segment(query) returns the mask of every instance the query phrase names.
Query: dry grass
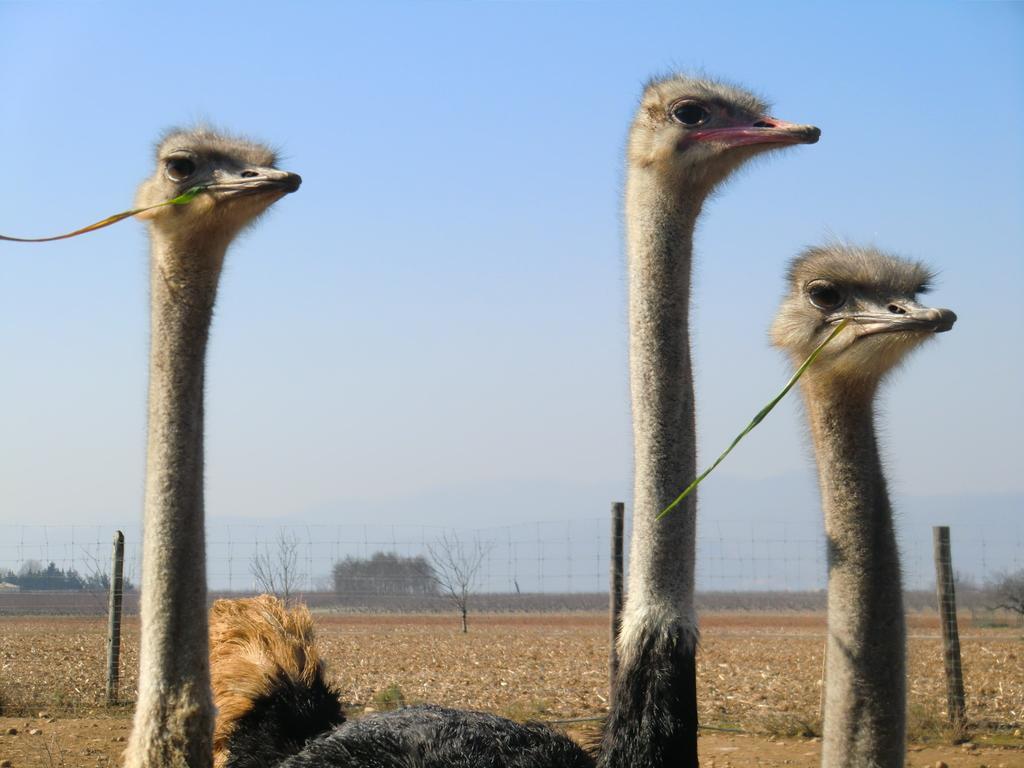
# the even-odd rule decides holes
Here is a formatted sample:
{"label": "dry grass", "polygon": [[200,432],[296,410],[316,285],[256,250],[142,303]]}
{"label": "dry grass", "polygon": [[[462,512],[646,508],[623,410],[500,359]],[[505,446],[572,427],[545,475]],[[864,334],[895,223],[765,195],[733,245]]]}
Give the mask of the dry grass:
{"label": "dry grass", "polygon": [[[597,614],[472,616],[469,635],[463,635],[454,616],[316,616],[318,635],[329,674],[351,707],[388,707],[400,694],[405,703],[429,702],[494,711],[517,718],[562,719],[603,715],[607,705],[607,629],[605,616]],[[824,617],[812,614],[729,614],[702,616],[703,638],[699,661],[701,715],[703,724],[747,729],[782,737],[812,735],[820,729],[820,684],[824,638]],[[84,618],[1,618],[0,623],[0,687],[8,714],[45,710],[83,714],[103,711],[105,644],[103,620]],[[1024,722],[1024,641],[1018,628],[963,628],[961,637],[968,715],[973,726],[1013,728]],[[937,622],[928,616],[912,618],[910,627],[909,694],[912,733],[916,738],[951,740],[957,736],[945,729],[945,687]],[[137,622],[126,621],[121,690],[126,700],[134,699],[137,662]]]}

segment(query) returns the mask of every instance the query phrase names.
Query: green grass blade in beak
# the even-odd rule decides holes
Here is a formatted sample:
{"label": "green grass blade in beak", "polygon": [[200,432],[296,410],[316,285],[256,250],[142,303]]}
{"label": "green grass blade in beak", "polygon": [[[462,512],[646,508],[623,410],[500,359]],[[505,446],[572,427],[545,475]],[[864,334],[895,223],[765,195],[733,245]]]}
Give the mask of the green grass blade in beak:
{"label": "green grass blade in beak", "polygon": [[767,405],[758,412],[746,427],[732,442],[721,455],[688,486],[680,495],[658,514],[656,519],[661,519],[675,508],[722,462],[743,438],[758,425],[785,396],[819,355],[826,345],[834,339],[848,323],[849,319],[844,319],[836,327],[810,354],[793,375],[778,395],[773,398]]}
{"label": "green grass blade in beak", "polygon": [[183,205],[189,203],[201,192],[207,187],[200,185],[189,189],[177,197],[146,207],[125,211],[108,217],[80,229],[61,235],[39,238],[19,238],[0,235],[0,240],[16,242],[48,242],[70,238],[106,227],[125,219],[143,212],[168,205]]}

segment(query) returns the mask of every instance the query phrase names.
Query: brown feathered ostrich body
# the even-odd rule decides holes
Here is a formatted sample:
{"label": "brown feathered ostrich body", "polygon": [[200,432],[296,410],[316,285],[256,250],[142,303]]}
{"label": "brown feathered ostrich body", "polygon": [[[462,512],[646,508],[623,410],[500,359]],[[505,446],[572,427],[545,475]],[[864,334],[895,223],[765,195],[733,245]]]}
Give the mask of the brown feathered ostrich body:
{"label": "brown feathered ostrich body", "polygon": [[895,768],[904,764],[906,703],[905,658],[905,627],[899,558],[892,514],[875,433],[874,402],[880,381],[905,359],[908,353],[938,332],[950,330],[957,316],[949,310],[924,307],[917,301],[932,279],[928,270],[919,263],[890,256],[875,249],[834,245],[810,249],[794,261],[788,274],[788,292],[772,328],[773,342],[799,364],[843,319],[849,322],[802,377],[801,385],[815,449],[828,544],[828,634],[822,764],[828,768]]}
{"label": "brown feathered ostrich body", "polygon": [[303,605],[287,609],[279,599],[265,595],[253,599],[219,600],[212,605],[210,620],[211,680],[217,711],[214,745],[215,767],[224,768],[231,750],[236,754],[259,754],[264,761],[297,753],[307,740],[345,721],[338,695],[326,682],[323,665],[316,646],[311,615]]}

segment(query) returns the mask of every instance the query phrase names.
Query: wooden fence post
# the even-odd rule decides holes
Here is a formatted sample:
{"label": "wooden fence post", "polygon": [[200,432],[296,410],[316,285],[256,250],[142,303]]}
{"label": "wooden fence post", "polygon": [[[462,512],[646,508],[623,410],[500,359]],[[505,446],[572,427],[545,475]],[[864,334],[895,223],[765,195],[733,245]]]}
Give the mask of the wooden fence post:
{"label": "wooden fence post", "polygon": [[609,668],[609,687],[610,695],[614,690],[618,668],[617,640],[620,628],[623,599],[623,552],[624,502],[612,502],[610,576],[610,645]]}
{"label": "wooden fence post", "polygon": [[950,531],[948,526],[934,526],[933,531],[934,556],[936,572],[936,589],[944,646],[944,658],[947,686],[947,703],[950,722],[955,726],[963,725],[965,717],[965,708],[960,647],[957,622],[955,590],[950,545]]}
{"label": "wooden fence post", "polygon": [[123,586],[124,536],[121,531],[117,531],[114,537],[113,544],[112,566],[109,590],[107,648],[107,668],[106,701],[109,706],[116,702],[118,685],[122,608]]}

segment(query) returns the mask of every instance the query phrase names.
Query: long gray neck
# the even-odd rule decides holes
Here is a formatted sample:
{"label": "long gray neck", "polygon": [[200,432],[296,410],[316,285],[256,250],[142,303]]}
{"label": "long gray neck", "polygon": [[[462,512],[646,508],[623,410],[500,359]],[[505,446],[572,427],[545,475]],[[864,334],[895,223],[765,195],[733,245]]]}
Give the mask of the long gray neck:
{"label": "long gray neck", "polygon": [[873,391],[807,382],[804,392],[817,458],[829,557],[827,665],[822,764],[828,768],[903,766],[905,753],[905,626],[899,558],[890,503],[880,461],[873,420]]}
{"label": "long gray neck", "polygon": [[177,766],[208,768],[212,763],[213,710],[209,678],[204,526],[203,468],[203,397],[206,346],[217,285],[217,274],[199,270],[170,275],[160,266],[165,264],[220,265],[223,254],[177,252],[154,233],[151,269],[151,336],[141,615],[140,684],[128,761],[130,768]]}
{"label": "long gray neck", "polygon": [[697,766],[696,647],[698,633],[694,608],[695,500],[692,496],[661,521],[655,518],[694,478],[696,469],[694,405],[688,322],[693,228],[701,201],[684,198],[661,185],[652,170],[633,166],[628,179],[626,204],[629,283],[630,373],[634,436],[635,486],[629,582],[619,642],[620,666],[599,760],[601,767]]}
{"label": "long gray neck", "polygon": [[626,621],[644,616],[644,621],[681,623],[696,629],[693,595],[696,518],[696,497],[692,494],[663,520],[655,517],[694,479],[696,472],[696,442],[689,323],[693,229],[700,205],[664,191],[636,172],[627,189],[627,224],[629,287],[630,373],[634,438],[634,508]]}

